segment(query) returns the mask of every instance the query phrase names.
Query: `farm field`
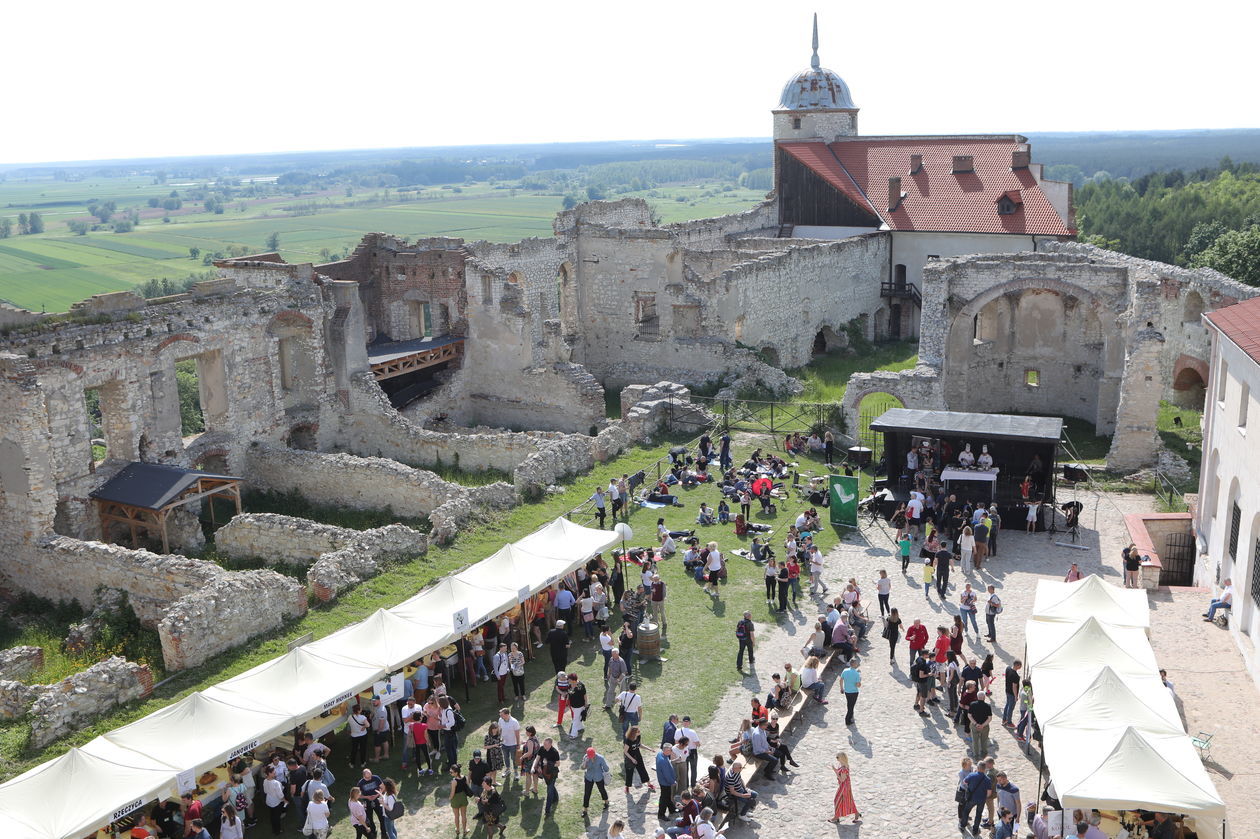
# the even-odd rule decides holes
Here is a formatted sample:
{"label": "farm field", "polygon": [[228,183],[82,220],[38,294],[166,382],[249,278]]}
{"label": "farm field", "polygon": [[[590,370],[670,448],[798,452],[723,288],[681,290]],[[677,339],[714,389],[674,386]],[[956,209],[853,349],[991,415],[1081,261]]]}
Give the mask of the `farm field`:
{"label": "farm field", "polygon": [[[163,224],[163,211],[146,207],[150,197],[164,197],[183,184],[153,185],[147,176],[64,182],[0,182],[0,218],[16,219],[18,212],[38,211],[46,223],[46,233],[0,239],[0,298],[32,310],[61,311],[92,294],[125,290],[151,279],[183,280],[187,275],[210,270],[189,252],[195,247],[203,254],[225,251],[232,246],[260,252],[271,233],[279,237],[281,255],[290,262],[322,262],[325,249],[335,258],[353,247],[366,232],[381,231],[408,237],[445,236],[502,242],[552,235],[552,220],[561,207],[561,196],[497,189],[487,184],[462,185],[458,194],[448,188],[424,190],[424,198],[365,190],[348,198],[344,193],[278,197],[231,203],[223,214],[208,213],[187,204]],[[648,198],[664,223],[742,211],[764,198],[760,192],[742,189],[717,194],[712,185],[700,184],[629,194]],[[120,209],[141,206],[141,224],[130,233],[96,231],[75,236],[66,225],[73,220],[89,220],[88,201],[115,201]],[[320,207],[337,203],[362,203],[370,206]]]}

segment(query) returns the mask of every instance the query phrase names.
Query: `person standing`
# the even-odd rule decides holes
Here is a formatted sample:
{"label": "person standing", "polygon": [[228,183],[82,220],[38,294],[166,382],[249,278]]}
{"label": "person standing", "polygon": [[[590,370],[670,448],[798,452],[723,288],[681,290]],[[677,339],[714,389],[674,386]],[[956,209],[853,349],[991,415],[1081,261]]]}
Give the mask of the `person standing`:
{"label": "person standing", "polygon": [[912,540],[908,531],[901,535],[898,541],[898,546],[902,567],[903,575],[908,573],[908,568],[911,557]]}
{"label": "person standing", "polygon": [[706,562],[706,568],[707,574],[705,590],[715,599],[719,596],[718,586],[723,566],[722,555],[716,542],[710,541],[707,546],[708,554]]}
{"label": "person standing", "polygon": [[634,682],[630,682],[626,690],[617,695],[616,702],[620,708],[621,726],[624,735],[629,728],[633,727],[637,728],[640,721],[643,704],[642,696],[637,693],[638,685]]}
{"label": "person standing", "polygon": [[653,573],[651,579],[650,596],[649,603],[652,615],[659,627],[662,638],[667,636],[666,600],[667,588],[666,584],[658,573]]}
{"label": "person standing", "polygon": [[815,544],[810,552],[808,557],[811,577],[811,595],[816,594],[819,587],[821,587],[822,593],[825,596],[829,590],[822,578],[822,574],[824,569],[824,561],[822,553]]}
{"label": "person standing", "polygon": [[957,546],[961,555],[960,567],[963,574],[970,574],[974,567],[978,567],[972,562],[976,549],[976,541],[971,525],[965,525],[957,541]]}
{"label": "person standing", "polygon": [[834,817],[827,821],[838,824],[843,817],[853,816],[853,824],[860,824],[860,813],[856,807],[852,790],[852,784],[848,758],[846,752],[839,752],[836,756],[836,763],[832,768],[836,775],[838,784],[834,799]]}
{"label": "person standing", "polygon": [[963,619],[963,631],[966,632],[966,621],[970,621],[973,631],[979,634],[978,625],[976,617],[977,609],[977,602],[978,598],[970,583],[966,583],[963,590],[960,595],[960,615]]}
{"label": "person standing", "polygon": [[636,773],[640,781],[648,785],[650,791],[655,791],[655,786],[650,782],[641,749],[642,739],[639,727],[635,725],[628,728],[623,737],[624,791],[628,795],[630,791],[630,787]]}
{"label": "person standing", "polygon": [[[355,787],[361,792],[361,800],[366,812],[366,822],[372,834],[384,833],[384,824],[383,813],[380,800],[383,794],[384,781],[381,777],[373,773],[371,769],[364,769],[361,778],[357,781]],[[381,829],[372,826],[373,816]]]}
{"label": "person standing", "polygon": [[907,628],[905,635],[909,648],[909,656],[910,666],[913,667],[920,653],[925,650],[929,639],[928,629],[922,625],[920,619],[914,619],[911,627]]}
{"label": "person standing", "polygon": [[521,723],[512,716],[509,708],[502,708],[499,712],[499,717],[498,721],[501,739],[500,747],[502,752],[506,778],[508,772],[519,775],[519,770],[517,758],[521,737]]}
{"label": "person standing", "polygon": [[[282,822],[285,800],[283,785],[277,778],[274,765],[267,765],[264,770],[264,780],[262,786],[265,798],[265,805],[267,809],[273,834],[279,836],[282,832]],[[190,825],[192,820],[201,816],[199,811],[191,817],[186,816],[186,823]]]}
{"label": "person standing", "polygon": [[967,709],[971,732],[971,755],[978,761],[983,759],[988,752],[989,744],[989,732],[992,716],[992,711],[983,691],[977,691],[976,696]]}
{"label": "person standing", "polygon": [[829,429],[824,433],[823,444],[824,458],[825,464],[829,466],[833,465],[834,449],[834,435]]}
{"label": "person standing", "polygon": [[883,637],[889,642],[890,663],[895,663],[895,648],[900,638],[902,621],[896,608],[892,608],[884,621]]}
{"label": "person standing", "polygon": [[609,484],[607,490],[607,495],[611,503],[613,520],[616,521],[622,508],[622,503],[623,499],[621,498],[617,482],[615,478],[610,478]]}
{"label": "person standing", "polygon": [[750,611],[744,611],[742,620],[737,623],[735,632],[739,645],[737,656],[737,670],[743,672],[743,658],[746,650],[750,667],[755,667],[755,630]]}
{"label": "person standing", "polygon": [[930,599],[930,592],[932,585],[934,573],[935,559],[935,555],[932,554],[924,558],[923,571],[923,585],[925,597]]}
{"label": "person standing", "polygon": [[879,569],[879,576],[876,581],[876,588],[881,617],[890,610],[891,581],[885,569]]}
{"label": "person standing", "polygon": [[927,707],[932,688],[932,678],[931,665],[928,660],[925,649],[921,648],[916,651],[913,664],[910,669],[910,674],[916,690],[916,698],[913,706],[922,718],[930,716]]}
{"label": "person standing", "polygon": [[605,758],[592,747],[586,749],[585,755],[581,763],[584,774],[584,792],[582,813],[584,817],[588,815],[589,803],[593,786],[597,787],[603,801],[603,808],[608,809],[609,801],[604,777],[609,773],[609,767]]}
{"label": "person standing", "polygon": [[492,658],[491,665],[497,688],[497,700],[500,704],[506,701],[506,685],[510,672],[508,660],[509,654],[507,645],[501,643]]}
{"label": "person standing", "polygon": [[508,659],[509,672],[512,680],[515,700],[523,702],[527,697],[524,678],[526,661],[524,654],[519,648],[519,643],[512,642]]}
{"label": "person standing", "polygon": [[[367,818],[365,805],[361,800],[361,791],[355,787],[350,789],[348,806],[351,824],[354,829],[356,839],[367,837],[372,839],[376,836],[375,832]],[[454,803],[454,797],[452,797],[452,808],[458,813]],[[459,823],[457,815],[456,821],[457,827]]]}
{"label": "person standing", "polygon": [[557,618],[556,625],[565,628],[567,634],[571,637],[573,629],[574,613],[574,607],[577,601],[576,595],[563,583],[556,592],[555,607]]}
{"label": "person standing", "polygon": [[618,649],[612,649],[605,673],[606,679],[606,687],[603,704],[603,710],[610,710],[614,700],[621,691],[623,682],[629,674],[628,666],[621,657]]}
{"label": "person standing", "polygon": [[[970,830],[971,835],[980,836],[980,826],[985,804],[991,787],[991,781],[979,765],[963,779],[964,800],[959,809],[959,829],[965,831]],[[967,824],[974,809],[974,819],[969,829]]]}
{"label": "person standing", "polygon": [[779,564],[777,571],[778,607],[778,613],[785,613],[787,609],[787,600],[789,588],[791,580],[787,562]]}
{"label": "person standing", "polygon": [[559,797],[556,785],[561,757],[559,751],[555,746],[552,738],[548,737],[543,740],[542,746],[535,761],[535,774],[541,776],[546,788],[544,811],[544,818],[550,818],[558,805]]}
{"label": "person standing", "polygon": [[658,819],[662,820],[667,818],[676,811],[673,799],[673,790],[678,781],[677,774],[669,754],[666,750],[657,748],[655,758],[655,769],[660,792],[658,804]]}
{"label": "person standing", "polygon": [[1067,574],[1065,575],[1064,582],[1073,582],[1078,581],[1083,578],[1083,574],[1080,570],[1076,562],[1072,562]]}
{"label": "person standing", "polygon": [[689,786],[695,786],[697,782],[699,748],[701,744],[698,734],[692,727],[692,722],[690,716],[683,716],[681,725],[677,729],[674,736],[674,743],[680,743],[686,739],[687,754],[686,758],[689,781]]}
{"label": "person standing", "polygon": [[[467,778],[463,773],[459,764],[452,764],[449,769],[451,780],[448,794],[449,804],[453,813],[457,835],[467,835],[468,831],[467,820],[467,809],[471,792]],[[351,789],[352,801],[355,796],[357,789]],[[370,836],[370,833],[364,832],[362,836]],[[354,813],[352,805],[352,824]],[[356,832],[356,837],[361,836]]]}
{"label": "person standing", "polygon": [[356,764],[356,757],[359,768],[366,767],[368,735],[370,724],[368,717],[363,713],[361,708],[357,703],[350,712],[348,723],[348,729],[351,742],[350,745],[349,760],[352,767]]}
{"label": "person standing", "polygon": [[1014,728],[1013,715],[1019,696],[1021,685],[1020,670],[1023,663],[1017,658],[1006,669],[1004,674],[1005,690],[1005,702],[1002,717],[1002,725],[1007,728]]}
{"label": "person standing", "polygon": [[1000,515],[996,504],[992,504],[989,509],[988,520],[987,525],[989,529],[989,539],[987,549],[987,557],[997,557],[998,537],[1002,519]]}
{"label": "person standing", "polygon": [[854,711],[861,686],[860,661],[857,656],[852,656],[846,668],[842,671],[841,678],[846,701],[846,714],[845,723],[850,726],[855,724]]}
{"label": "person standing", "polygon": [[556,625],[549,632],[546,640],[552,660],[554,669],[558,671],[565,671],[568,660],[568,651],[571,641],[566,630],[566,621],[562,619],[556,621]]}
{"label": "person standing", "polygon": [[988,631],[987,641],[991,642],[996,642],[996,628],[995,624],[997,616],[1002,612],[1002,604],[1000,599],[996,593],[994,585],[988,585],[987,590],[988,596],[986,606],[986,620]]}
{"label": "person standing", "polygon": [[973,558],[977,573],[982,569],[987,553],[990,530],[987,517],[981,507],[978,511],[982,516],[972,529],[975,545]]}
{"label": "person standing", "polygon": [[604,491],[602,486],[597,486],[594,492],[588,500],[594,504],[594,509],[598,522],[598,528],[603,529],[606,518],[606,510],[605,506],[606,502]]}
{"label": "person standing", "polygon": [[584,730],[585,726],[584,722],[587,709],[587,692],[585,684],[581,682],[574,671],[567,675],[570,686],[568,700],[571,721],[569,735],[571,739],[578,739],[578,735]]}
{"label": "person standing", "polygon": [[378,819],[382,827],[382,833],[386,839],[397,839],[397,832],[393,819],[388,815],[393,809],[397,800],[398,792],[397,786],[393,779],[385,778],[383,784],[379,804]]}
{"label": "person standing", "polygon": [[951,562],[953,558],[953,554],[948,549],[941,549],[935,554],[936,563],[935,574],[936,586],[938,594],[942,601],[946,599],[948,592],[948,586],[951,568]]}
{"label": "person standing", "polygon": [[1124,572],[1125,588],[1140,588],[1139,575],[1141,565],[1141,556],[1136,544],[1131,543],[1122,552],[1122,557]]}

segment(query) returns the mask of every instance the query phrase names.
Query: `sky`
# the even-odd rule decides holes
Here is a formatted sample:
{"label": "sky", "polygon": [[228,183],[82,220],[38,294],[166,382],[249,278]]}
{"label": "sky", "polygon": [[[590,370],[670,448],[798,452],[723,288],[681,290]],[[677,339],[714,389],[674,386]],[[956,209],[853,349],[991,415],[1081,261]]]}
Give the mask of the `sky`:
{"label": "sky", "polygon": [[284,0],[129,0],[125,3],[62,1],[6,4],[0,62],[0,163],[328,149],[673,138],[765,137],[784,82],[809,65],[811,14],[819,12],[821,63],[845,78],[859,108],[862,134],[1021,132],[1260,127],[1260,96],[1254,95],[1257,7],[1242,0],[1199,0],[1193,4],[1104,0],[843,3],[793,0],[637,0],[631,3],[501,0],[337,3]]}

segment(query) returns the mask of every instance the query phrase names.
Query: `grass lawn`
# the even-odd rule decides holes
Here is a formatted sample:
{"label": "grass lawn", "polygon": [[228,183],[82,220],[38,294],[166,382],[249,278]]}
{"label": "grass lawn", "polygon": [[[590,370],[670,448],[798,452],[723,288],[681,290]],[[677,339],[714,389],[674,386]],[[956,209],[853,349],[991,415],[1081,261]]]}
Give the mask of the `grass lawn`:
{"label": "grass lawn", "polygon": [[[287,643],[309,631],[318,639],[383,607],[394,606],[440,576],[465,567],[582,503],[596,485],[604,485],[613,476],[645,469],[651,479],[656,473],[654,465],[677,440],[666,440],[656,446],[633,449],[568,486],[560,493],[489,518],[448,546],[436,547],[423,557],[389,568],[385,573],[358,586],[333,603],[314,606],[306,616],[269,637],[254,640],[204,666],[176,675],[146,702],[115,714],[37,754],[23,750],[28,725],[23,720],[0,725],[1,777],[8,778],[89,739],[285,652]],[[682,572],[680,558],[666,561],[662,567],[669,589],[669,638],[664,651],[667,663],[644,663],[639,672],[645,698],[645,744],[657,735],[668,709],[690,714],[699,727],[710,719],[723,692],[735,677],[733,624],[746,608],[762,623],[774,620],[764,604],[761,569],[746,560],[730,557],[730,579],[715,602]],[[541,801],[526,800],[523,813],[516,813],[520,796],[509,795],[512,823],[531,835],[574,837],[582,832],[579,808],[571,799],[576,774],[570,769],[562,781],[561,818],[540,826]],[[680,493],[686,507],[633,512],[634,544],[653,544],[656,519],[662,515],[673,529],[692,529],[700,500],[716,505],[719,492],[711,485]],[[539,727],[540,736],[554,732],[554,711],[547,711],[554,674],[545,656],[526,668],[531,697],[520,718]],[[484,736],[484,728],[497,704],[493,688],[480,684],[465,707],[469,721],[462,757]],[[615,758],[619,752],[616,718],[595,712],[587,723],[591,744]],[[593,645],[582,640],[573,646],[575,668],[593,687],[600,682],[601,661]],[[406,780],[403,790],[410,812],[419,804],[434,804],[435,783]],[[787,500],[779,505],[777,517],[753,517],[775,527],[777,541],[802,505]],[[730,525],[700,529],[700,538],[716,540],[725,551],[741,545]],[[347,778],[345,737],[341,737],[334,767],[341,779]],[[768,439],[738,440],[733,452],[739,460],[755,445],[768,445]],[[825,527],[818,540],[825,549],[840,537]],[[333,832],[334,837],[350,837],[344,816]],[[397,758],[377,770],[398,777]],[[578,748],[567,744],[563,750],[575,761],[581,757]],[[445,783],[435,803],[445,804]],[[443,809],[433,813],[439,821],[448,817]],[[297,836],[297,825],[289,825],[289,835]],[[337,786],[344,795],[344,779]]]}
{"label": "grass lawn", "polygon": [[887,344],[877,345],[871,353],[858,355],[833,352],[818,356],[807,365],[787,372],[804,383],[806,390],[795,399],[802,402],[841,402],[849,378],[853,373],[877,370],[898,371],[913,369],[917,363],[917,342],[903,341]]}

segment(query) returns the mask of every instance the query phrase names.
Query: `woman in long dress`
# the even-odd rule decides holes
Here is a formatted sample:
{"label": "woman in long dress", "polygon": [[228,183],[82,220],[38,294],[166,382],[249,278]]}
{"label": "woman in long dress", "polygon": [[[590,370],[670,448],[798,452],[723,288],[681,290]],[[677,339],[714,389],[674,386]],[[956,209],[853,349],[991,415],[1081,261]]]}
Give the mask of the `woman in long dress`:
{"label": "woman in long dress", "polygon": [[849,761],[845,752],[839,752],[836,756],[837,763],[833,768],[837,776],[838,786],[834,800],[835,813],[833,818],[828,820],[832,823],[839,823],[842,818],[852,816],[855,824],[860,822],[860,814],[856,807],[853,795],[849,767]]}

